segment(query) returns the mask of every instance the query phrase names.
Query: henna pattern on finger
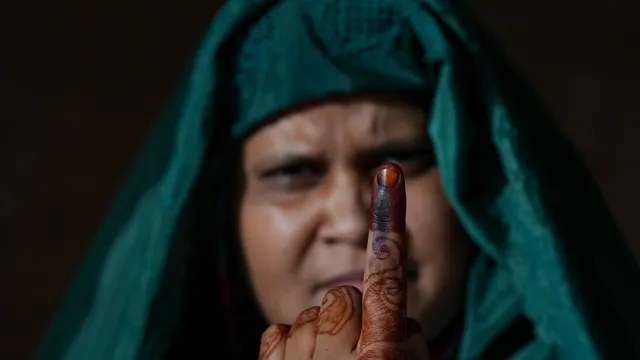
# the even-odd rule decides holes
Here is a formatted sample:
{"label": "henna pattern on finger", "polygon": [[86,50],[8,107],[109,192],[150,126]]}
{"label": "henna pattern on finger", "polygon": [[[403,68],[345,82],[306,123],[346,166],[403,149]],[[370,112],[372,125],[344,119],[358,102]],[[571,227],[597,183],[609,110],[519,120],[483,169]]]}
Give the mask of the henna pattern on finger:
{"label": "henna pattern on finger", "polygon": [[[374,234],[374,237],[382,237],[386,243],[388,251],[378,258],[372,250],[372,256],[377,258],[370,263],[375,263],[375,268],[371,266],[365,279],[365,292],[363,296],[363,313],[362,332],[368,334],[361,339],[359,359],[368,354],[379,359],[398,359],[403,358],[402,344],[406,338],[406,286],[402,272],[402,257],[405,256],[399,238],[400,234],[388,234],[384,235]],[[376,355],[381,353],[385,353],[383,357]]]}
{"label": "henna pattern on finger", "polygon": [[355,305],[353,297],[349,293],[349,289],[346,287],[337,287],[328,291],[323,300],[321,309],[318,315],[318,335],[334,335],[338,334],[355,314]]}
{"label": "henna pattern on finger", "polygon": [[372,347],[358,354],[358,360],[387,360],[406,359],[406,355],[403,349],[399,349],[379,348]]}
{"label": "henna pattern on finger", "polygon": [[317,322],[320,308],[316,306],[307,309],[303,311],[292,325],[288,335],[290,339],[294,334],[294,333],[304,326],[308,324],[310,325],[317,326]]}
{"label": "henna pattern on finger", "polygon": [[368,265],[365,270],[364,289],[362,308],[363,316],[361,332],[362,336],[358,348],[358,359],[381,359],[388,360],[405,359],[404,342],[406,338],[406,286],[403,266],[406,262],[406,253],[403,241],[403,233],[405,229],[406,199],[402,171],[398,165],[390,163],[380,167],[377,174],[372,195],[370,236],[371,240],[368,251]]}
{"label": "henna pattern on finger", "polygon": [[265,360],[269,358],[273,353],[286,339],[289,332],[289,326],[282,324],[275,325],[271,325],[263,334],[261,339],[261,343],[259,355],[259,360]]}

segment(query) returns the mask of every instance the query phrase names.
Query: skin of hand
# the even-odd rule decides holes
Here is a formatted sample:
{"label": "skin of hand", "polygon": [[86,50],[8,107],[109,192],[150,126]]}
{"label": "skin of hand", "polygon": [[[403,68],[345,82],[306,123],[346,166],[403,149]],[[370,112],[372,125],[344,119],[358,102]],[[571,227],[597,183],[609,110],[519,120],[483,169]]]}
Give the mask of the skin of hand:
{"label": "skin of hand", "polygon": [[[406,193],[402,169],[395,163],[386,163],[379,167],[372,186],[370,219],[363,293],[351,286],[341,286],[330,289],[323,298],[322,305],[311,307],[301,312],[292,325],[276,324],[270,326],[262,335],[259,360],[344,359],[373,359],[386,360],[407,359],[408,339],[420,333],[420,326],[418,322],[407,317],[407,301],[406,270],[407,254],[405,236]],[[429,359],[425,347],[418,359]],[[412,351],[412,358],[416,358],[416,352]]]}

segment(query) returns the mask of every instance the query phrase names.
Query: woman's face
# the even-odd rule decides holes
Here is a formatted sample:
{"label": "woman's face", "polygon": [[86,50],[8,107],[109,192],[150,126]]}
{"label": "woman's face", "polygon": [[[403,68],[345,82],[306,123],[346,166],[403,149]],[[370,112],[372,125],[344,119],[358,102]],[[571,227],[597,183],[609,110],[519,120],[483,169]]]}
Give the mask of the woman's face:
{"label": "woman's face", "polygon": [[276,323],[292,323],[300,312],[310,306],[319,305],[328,288],[341,285],[352,285],[362,289],[372,178],[379,163],[392,160],[401,165],[405,174],[407,201],[407,228],[410,268],[408,276],[408,315],[422,321],[427,337],[436,334],[456,315],[462,301],[469,245],[443,192],[426,131],[426,115],[419,109],[398,101],[376,97],[366,97],[331,101],[293,112],[261,128],[246,139],[243,146],[242,165],[244,184],[239,210],[239,232],[246,265],[255,296],[267,320]]}

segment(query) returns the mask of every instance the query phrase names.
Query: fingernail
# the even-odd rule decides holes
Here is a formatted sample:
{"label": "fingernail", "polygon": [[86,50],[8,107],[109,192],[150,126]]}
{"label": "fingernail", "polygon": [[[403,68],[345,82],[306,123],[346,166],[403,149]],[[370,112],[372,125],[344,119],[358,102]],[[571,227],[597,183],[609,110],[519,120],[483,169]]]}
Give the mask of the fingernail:
{"label": "fingernail", "polygon": [[389,163],[382,166],[378,169],[377,175],[377,179],[378,185],[383,186],[387,188],[391,188],[395,187],[399,180],[400,176],[399,171],[401,171],[398,165],[391,163]]}
{"label": "fingernail", "polygon": [[389,162],[380,166],[376,174],[376,178],[373,183],[371,203],[371,217],[370,230],[374,231],[393,232],[403,232],[405,229],[406,197],[404,183],[404,178],[401,167],[394,163]]}

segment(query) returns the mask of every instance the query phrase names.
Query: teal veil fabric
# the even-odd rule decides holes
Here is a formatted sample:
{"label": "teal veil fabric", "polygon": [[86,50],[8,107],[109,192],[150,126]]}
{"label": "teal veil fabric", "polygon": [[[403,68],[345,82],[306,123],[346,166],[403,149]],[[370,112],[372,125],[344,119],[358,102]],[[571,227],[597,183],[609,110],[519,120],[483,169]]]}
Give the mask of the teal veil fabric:
{"label": "teal veil fabric", "polygon": [[279,1],[231,0],[218,12],[175,98],[144,144],[131,172],[77,274],[35,357],[40,360],[160,359],[169,350],[173,333],[180,322],[181,284],[185,282],[189,243],[184,220],[204,165],[213,166],[225,155],[225,139],[239,139],[284,108],[331,95],[359,92],[405,92],[421,95],[431,108],[429,128],[446,193],[465,228],[480,251],[470,270],[460,359],[477,359],[519,315],[525,317],[534,324],[535,339],[517,352],[512,359],[640,359],[640,279],[638,269],[585,167],[577,158],[573,149],[554,127],[552,119],[505,62],[479,26],[452,2],[433,0],[285,0]]}

